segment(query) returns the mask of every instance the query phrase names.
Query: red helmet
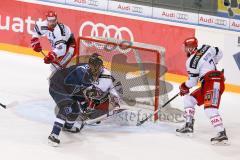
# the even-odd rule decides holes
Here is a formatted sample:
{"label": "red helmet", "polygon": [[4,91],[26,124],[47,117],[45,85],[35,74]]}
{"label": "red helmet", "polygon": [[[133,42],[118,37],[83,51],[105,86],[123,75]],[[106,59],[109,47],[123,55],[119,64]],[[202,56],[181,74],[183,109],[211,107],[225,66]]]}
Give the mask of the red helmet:
{"label": "red helmet", "polygon": [[46,14],[46,17],[48,21],[55,20],[57,20],[57,16],[56,12],[52,11],[48,11]]}
{"label": "red helmet", "polygon": [[54,29],[57,24],[57,16],[56,12],[52,11],[48,11],[46,14],[46,18],[48,23],[48,29],[52,31],[53,29],[54,31]]}
{"label": "red helmet", "polygon": [[189,47],[196,48],[198,47],[198,42],[197,38],[193,37],[192,37],[185,39],[184,44],[185,47]]}

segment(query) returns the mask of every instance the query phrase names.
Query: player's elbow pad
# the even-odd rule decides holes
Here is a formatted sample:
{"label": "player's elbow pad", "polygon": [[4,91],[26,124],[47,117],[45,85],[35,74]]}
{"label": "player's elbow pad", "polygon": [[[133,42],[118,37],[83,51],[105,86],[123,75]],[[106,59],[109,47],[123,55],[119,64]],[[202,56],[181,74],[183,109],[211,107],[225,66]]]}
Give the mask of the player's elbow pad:
{"label": "player's elbow pad", "polygon": [[185,84],[188,88],[192,88],[192,87],[196,86],[198,81],[197,82],[196,78],[188,80]]}

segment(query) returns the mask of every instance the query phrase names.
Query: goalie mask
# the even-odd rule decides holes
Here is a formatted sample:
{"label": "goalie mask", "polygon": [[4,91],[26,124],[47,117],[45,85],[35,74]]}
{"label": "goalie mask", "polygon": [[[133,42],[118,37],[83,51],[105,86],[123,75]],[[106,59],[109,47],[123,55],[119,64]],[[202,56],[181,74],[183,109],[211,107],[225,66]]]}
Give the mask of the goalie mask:
{"label": "goalie mask", "polygon": [[90,70],[90,71],[93,76],[94,80],[98,80],[97,79],[102,71],[103,69],[103,63],[102,59],[101,59],[99,54],[95,53],[91,55],[89,59],[88,63]]}

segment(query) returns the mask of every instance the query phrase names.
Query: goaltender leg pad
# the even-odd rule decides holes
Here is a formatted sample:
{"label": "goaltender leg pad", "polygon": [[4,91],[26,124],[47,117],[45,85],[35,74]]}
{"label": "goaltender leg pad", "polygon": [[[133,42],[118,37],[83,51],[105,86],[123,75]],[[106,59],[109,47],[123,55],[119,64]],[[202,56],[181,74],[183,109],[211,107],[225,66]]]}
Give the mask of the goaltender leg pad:
{"label": "goaltender leg pad", "polygon": [[94,107],[95,109],[104,111],[108,112],[109,110],[109,101],[107,101]]}

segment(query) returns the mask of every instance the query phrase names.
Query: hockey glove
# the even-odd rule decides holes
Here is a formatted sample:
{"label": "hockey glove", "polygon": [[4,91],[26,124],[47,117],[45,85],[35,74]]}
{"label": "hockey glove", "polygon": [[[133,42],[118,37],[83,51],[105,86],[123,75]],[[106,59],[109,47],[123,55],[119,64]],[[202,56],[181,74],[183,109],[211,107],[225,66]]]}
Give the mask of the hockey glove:
{"label": "hockey glove", "polygon": [[120,104],[119,106],[120,101],[118,97],[111,95],[110,96],[110,102],[114,108],[120,108]]}
{"label": "hockey glove", "polygon": [[56,58],[56,54],[54,52],[50,51],[46,57],[44,59],[44,63],[49,64],[55,62]]}
{"label": "hockey glove", "polygon": [[35,37],[31,39],[31,45],[34,51],[39,52],[43,51],[42,50],[41,44],[40,43],[39,38]]}
{"label": "hockey glove", "polygon": [[109,92],[104,93],[101,97],[92,97],[91,100],[95,105],[96,106],[101,104],[109,100]]}
{"label": "hockey glove", "polygon": [[185,83],[185,82],[181,84],[179,88],[180,90],[180,95],[183,96],[189,93],[189,89],[191,89],[187,87]]}

